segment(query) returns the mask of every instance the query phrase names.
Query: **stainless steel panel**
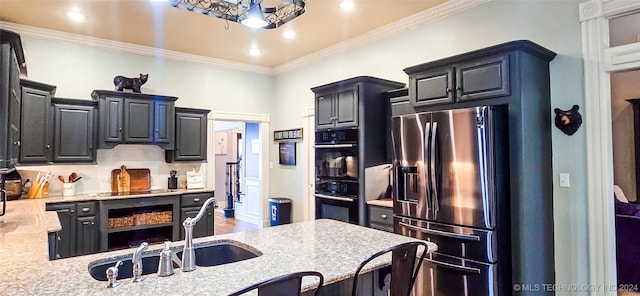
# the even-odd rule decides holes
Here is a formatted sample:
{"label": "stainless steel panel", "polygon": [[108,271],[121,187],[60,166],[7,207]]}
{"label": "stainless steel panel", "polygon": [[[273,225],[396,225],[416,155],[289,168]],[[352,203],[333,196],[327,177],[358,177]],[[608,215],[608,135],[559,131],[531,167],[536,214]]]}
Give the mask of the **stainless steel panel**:
{"label": "stainless steel panel", "polygon": [[447,223],[489,229],[495,228],[495,190],[493,185],[494,167],[491,156],[493,149],[492,117],[488,107],[478,107],[472,108],[433,112],[430,135],[429,164],[430,171],[428,173],[432,182],[430,193],[431,201],[433,210],[428,214],[427,219]]}
{"label": "stainless steel panel", "polygon": [[401,116],[392,118],[392,138],[394,145],[394,184],[395,198],[397,202],[394,203],[394,212],[407,216],[420,217],[426,217],[429,208],[427,197],[427,175],[425,159],[425,154],[427,130],[427,124],[430,120],[430,113],[423,113]]}
{"label": "stainless steel panel", "polygon": [[477,229],[451,225],[428,221],[396,216],[394,218],[394,233],[421,239],[433,242],[438,245],[438,252],[444,254],[457,257],[461,257],[482,262],[497,262],[497,242],[496,231]]}
{"label": "stainless steel panel", "polygon": [[433,296],[445,296],[458,295],[463,296],[467,295],[480,296],[498,295],[498,285],[497,281],[498,263],[490,264],[445,255],[437,253],[433,253],[428,255],[423,262],[420,272],[422,276],[419,275],[414,288],[416,295]]}

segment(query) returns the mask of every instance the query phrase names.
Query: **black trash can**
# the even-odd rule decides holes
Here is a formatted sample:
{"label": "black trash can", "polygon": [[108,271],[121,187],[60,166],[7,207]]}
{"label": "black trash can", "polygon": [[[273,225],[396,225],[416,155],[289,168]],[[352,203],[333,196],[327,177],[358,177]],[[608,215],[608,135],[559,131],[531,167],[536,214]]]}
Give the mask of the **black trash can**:
{"label": "black trash can", "polygon": [[288,198],[269,198],[270,210],[270,226],[274,226],[291,223],[291,204],[292,200]]}

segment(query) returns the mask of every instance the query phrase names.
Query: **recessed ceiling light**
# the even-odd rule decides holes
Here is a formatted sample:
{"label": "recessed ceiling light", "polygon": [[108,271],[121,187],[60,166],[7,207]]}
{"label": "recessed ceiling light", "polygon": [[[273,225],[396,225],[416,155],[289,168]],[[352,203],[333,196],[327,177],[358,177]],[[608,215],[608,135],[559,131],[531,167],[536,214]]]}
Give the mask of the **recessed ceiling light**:
{"label": "recessed ceiling light", "polygon": [[67,12],[67,16],[73,20],[79,22],[79,21],[83,21],[85,18],[85,16],[81,13],[78,11],[74,11],[76,10]]}
{"label": "recessed ceiling light", "polygon": [[259,56],[261,53],[261,51],[257,48],[254,47],[249,50],[249,54],[253,56]]}
{"label": "recessed ceiling light", "polygon": [[288,39],[292,39],[294,38],[296,34],[295,32],[291,30],[288,30],[283,33],[284,38]]}
{"label": "recessed ceiling light", "polygon": [[353,1],[349,0],[345,0],[340,3],[340,6],[343,11],[350,11],[354,9],[355,5],[355,4]]}

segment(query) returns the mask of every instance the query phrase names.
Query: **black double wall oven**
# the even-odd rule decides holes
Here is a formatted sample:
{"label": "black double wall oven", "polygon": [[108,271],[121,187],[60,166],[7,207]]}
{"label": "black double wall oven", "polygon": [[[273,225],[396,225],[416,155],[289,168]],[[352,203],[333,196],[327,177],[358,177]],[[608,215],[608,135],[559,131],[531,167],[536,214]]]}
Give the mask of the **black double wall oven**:
{"label": "black double wall oven", "polygon": [[358,164],[358,129],[345,129],[341,130],[318,131],[315,135],[315,191],[316,215],[317,219],[325,218],[358,224],[358,197],[359,187]]}

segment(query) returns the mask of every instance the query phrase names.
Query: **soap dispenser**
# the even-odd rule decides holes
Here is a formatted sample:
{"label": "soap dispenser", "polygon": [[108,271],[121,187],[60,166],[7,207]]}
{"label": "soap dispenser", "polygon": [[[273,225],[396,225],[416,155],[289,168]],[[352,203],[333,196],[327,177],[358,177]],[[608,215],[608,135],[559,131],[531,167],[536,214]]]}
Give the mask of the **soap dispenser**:
{"label": "soap dispenser", "polygon": [[161,251],[157,275],[161,277],[169,276],[173,274],[174,274],[173,263],[173,254],[170,249],[170,243],[171,242],[167,241],[163,250]]}

